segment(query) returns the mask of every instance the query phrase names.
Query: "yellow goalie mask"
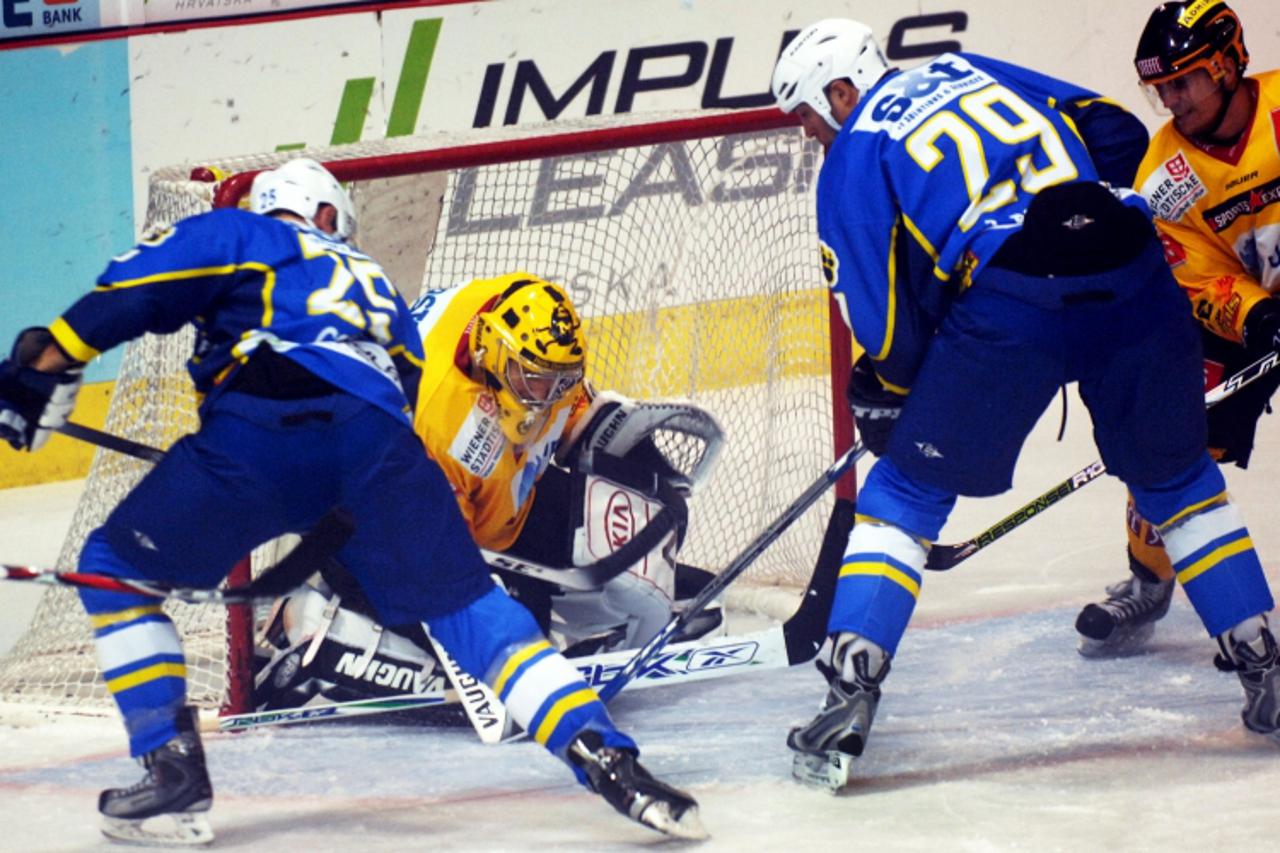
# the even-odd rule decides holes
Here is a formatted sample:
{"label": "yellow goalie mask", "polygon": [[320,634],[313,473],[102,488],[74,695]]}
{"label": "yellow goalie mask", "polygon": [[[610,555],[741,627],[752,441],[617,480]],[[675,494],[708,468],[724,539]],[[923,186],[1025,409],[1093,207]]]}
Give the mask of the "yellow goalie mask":
{"label": "yellow goalie mask", "polygon": [[508,439],[517,444],[526,443],[541,422],[550,406],[580,385],[584,376],[585,342],[581,333],[581,321],[566,293],[559,285],[531,277],[517,279],[501,294],[490,308],[477,316],[471,339],[472,359],[495,398],[501,427]]}

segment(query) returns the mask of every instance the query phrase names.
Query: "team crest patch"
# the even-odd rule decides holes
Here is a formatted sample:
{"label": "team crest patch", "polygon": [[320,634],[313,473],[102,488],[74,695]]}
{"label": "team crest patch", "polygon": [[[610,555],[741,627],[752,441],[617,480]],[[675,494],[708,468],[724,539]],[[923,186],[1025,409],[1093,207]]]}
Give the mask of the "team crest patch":
{"label": "team crest patch", "polygon": [[1156,217],[1168,221],[1178,221],[1207,194],[1207,190],[1183,152],[1179,152],[1164,162],[1144,183],[1140,190]]}
{"label": "team crest patch", "polygon": [[820,240],[820,257],[823,276],[828,286],[832,288],[836,287],[838,280],[838,259],[831,247],[824,242]]}

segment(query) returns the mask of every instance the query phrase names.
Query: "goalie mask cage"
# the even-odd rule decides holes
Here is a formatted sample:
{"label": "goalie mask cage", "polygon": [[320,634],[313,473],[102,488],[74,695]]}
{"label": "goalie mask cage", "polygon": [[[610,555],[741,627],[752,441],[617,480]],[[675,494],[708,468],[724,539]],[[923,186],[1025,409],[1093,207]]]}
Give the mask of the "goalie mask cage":
{"label": "goalie mask cage", "polygon": [[[231,177],[216,184],[192,179],[191,165],[160,170],[151,176],[145,232],[244,197],[254,172],[303,153],[325,163],[350,189],[359,222],[355,243],[382,263],[409,303],[425,291],[523,269],[565,285],[584,319],[590,382],[638,399],[687,399],[713,412],[725,431],[725,446],[717,467],[689,501],[689,528],[680,561],[714,571],[723,567],[851,443],[852,429],[842,395],[851,347],[843,321],[834,313],[820,272],[813,190],[821,155],[786,115],[766,108],[614,127],[572,123],[485,131],[484,144],[450,144],[416,136],[208,163]],[[38,604],[31,627],[0,664],[0,699],[60,708],[109,708],[112,703],[99,675],[88,624],[73,590],[49,589]],[[194,397],[185,368],[193,338],[190,328],[171,336],[148,336],[128,345],[105,426],[108,431],[164,448],[197,426]],[[254,624],[266,609],[165,603],[185,643],[190,702],[231,712],[247,709]],[[731,605],[760,609],[759,598],[781,587],[786,608],[794,606],[817,557],[833,496],[829,495],[769,549],[732,589]],[[95,459],[57,564],[73,569],[83,541],[150,466],[101,449]],[[268,544],[238,568],[230,583],[275,560],[277,549]],[[839,488],[851,497],[853,479],[847,476]]]}

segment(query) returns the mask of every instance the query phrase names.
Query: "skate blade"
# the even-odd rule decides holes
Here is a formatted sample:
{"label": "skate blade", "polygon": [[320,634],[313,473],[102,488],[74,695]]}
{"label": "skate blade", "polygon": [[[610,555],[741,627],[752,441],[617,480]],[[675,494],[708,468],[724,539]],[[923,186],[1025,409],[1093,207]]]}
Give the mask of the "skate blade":
{"label": "skate blade", "polygon": [[1130,629],[1117,628],[1107,640],[1096,640],[1083,636],[1079,636],[1078,653],[1083,657],[1093,659],[1122,658],[1144,653],[1155,632],[1155,624],[1150,622]]}
{"label": "skate blade", "polygon": [[848,784],[850,772],[855,756],[833,750],[817,754],[796,752],[793,757],[792,775],[798,781],[807,786],[824,790],[833,795],[838,793]]}
{"label": "skate blade", "polygon": [[109,817],[102,817],[101,831],[108,838],[115,842],[143,846],[200,846],[212,844],[214,837],[206,812],[185,812],[161,815],[139,820]]}
{"label": "skate blade", "polygon": [[673,815],[669,804],[665,802],[654,802],[639,816],[639,822],[666,835],[687,840],[705,840],[710,837],[700,821],[697,806],[691,806],[683,811],[678,818]]}

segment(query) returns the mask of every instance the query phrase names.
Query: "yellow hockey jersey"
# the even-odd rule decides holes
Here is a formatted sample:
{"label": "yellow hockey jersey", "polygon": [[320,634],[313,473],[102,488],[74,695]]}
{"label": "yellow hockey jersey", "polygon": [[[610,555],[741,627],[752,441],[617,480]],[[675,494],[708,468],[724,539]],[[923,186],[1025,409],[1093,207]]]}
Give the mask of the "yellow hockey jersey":
{"label": "yellow hockey jersey", "polygon": [[541,427],[525,445],[512,445],[499,426],[494,398],[482,381],[472,378],[469,339],[475,318],[515,280],[532,276],[520,271],[491,279],[482,279],[422,294],[411,309],[421,335],[426,356],[419,388],[414,425],[430,456],[439,464],[451,484],[463,514],[478,545],[493,550],[505,550],[518,537],[530,509],[535,485],[560,443],[588,405],[583,387],[553,404]]}
{"label": "yellow hockey jersey", "polygon": [[1152,207],[1172,271],[1191,298],[1197,318],[1207,329],[1226,339],[1241,343],[1245,316],[1255,303],[1280,290],[1280,71],[1268,71],[1245,79],[1244,84],[1255,88],[1256,109],[1251,123],[1235,146],[1209,148],[1183,137],[1170,121],[1155,134],[1138,171],[1136,186]]}

